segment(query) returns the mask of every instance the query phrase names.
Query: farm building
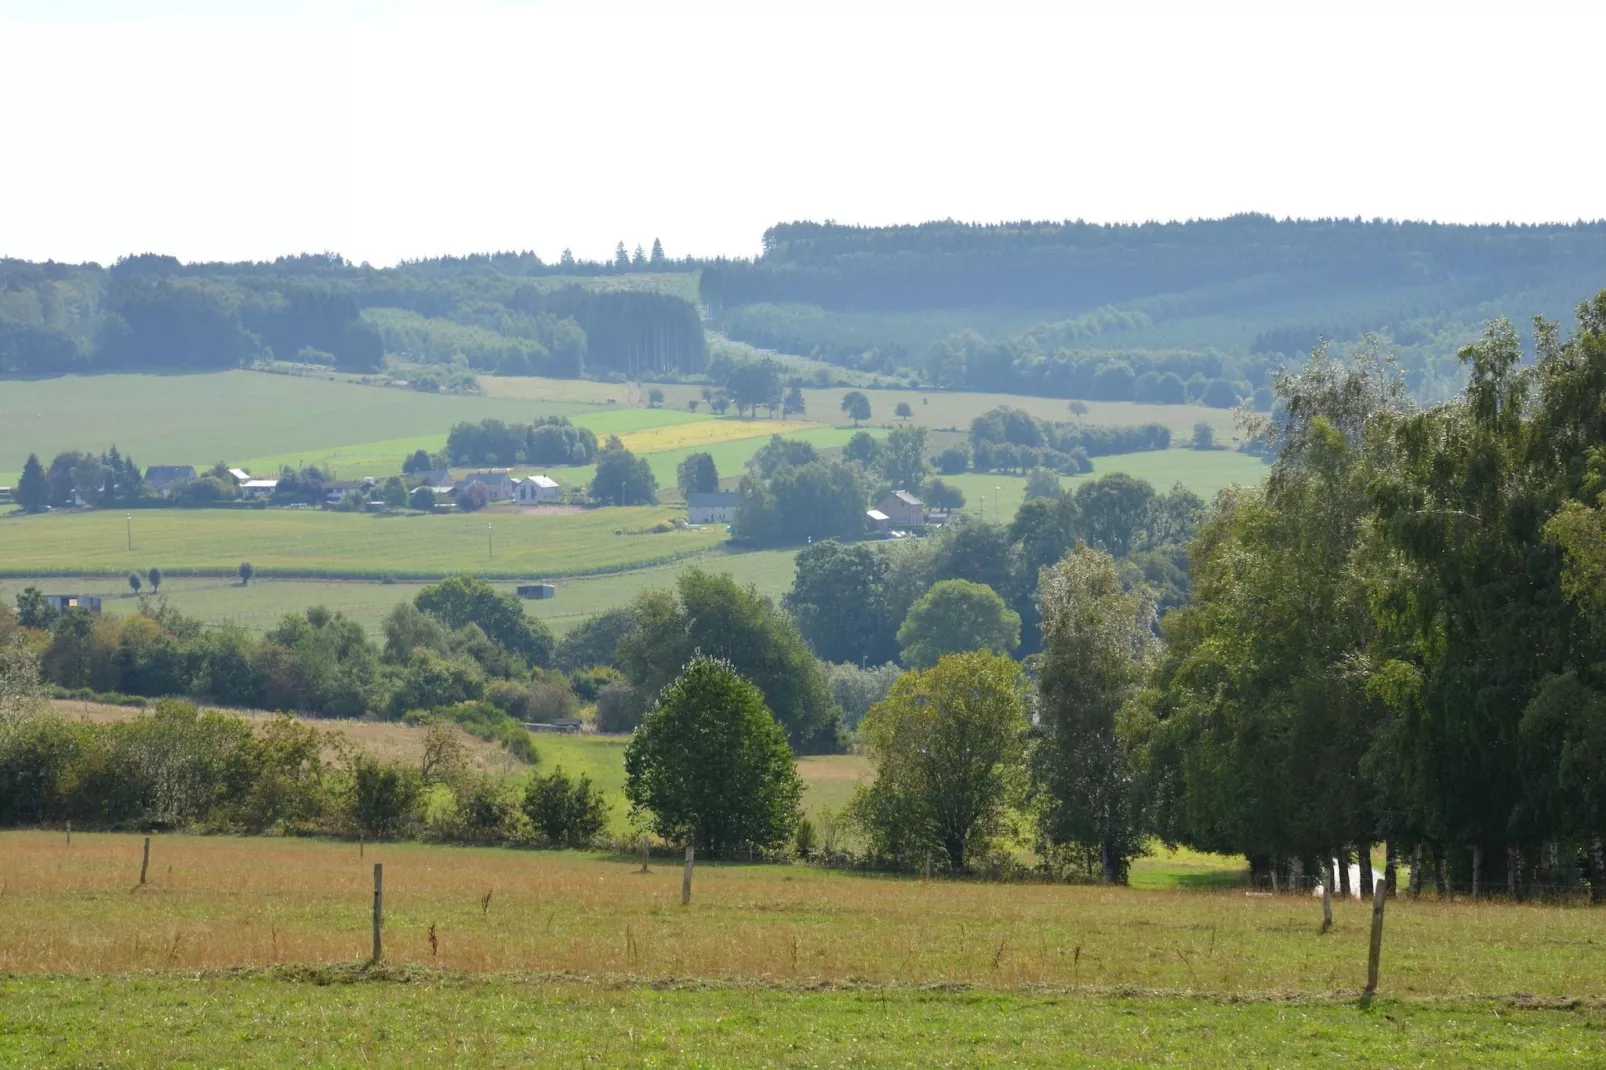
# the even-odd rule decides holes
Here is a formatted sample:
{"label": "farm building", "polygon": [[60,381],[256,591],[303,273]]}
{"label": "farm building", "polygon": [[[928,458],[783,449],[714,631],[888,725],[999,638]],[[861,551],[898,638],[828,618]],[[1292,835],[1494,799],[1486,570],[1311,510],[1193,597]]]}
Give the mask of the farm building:
{"label": "farm building", "polygon": [[163,497],[169,497],[179,485],[197,478],[196,469],[190,465],[174,466],[156,465],[147,468],[144,477],[144,484]]}
{"label": "farm building", "polygon": [[870,530],[880,532],[886,532],[890,530],[890,519],[886,513],[876,509],[871,509],[866,511],[866,522]]}
{"label": "farm building", "polygon": [[516,591],[519,597],[529,599],[550,599],[555,597],[556,590],[554,585],[543,583],[517,585]]}
{"label": "farm building", "polygon": [[472,483],[480,483],[486,487],[492,501],[504,501],[514,498],[514,481],[507,470],[492,470],[488,471],[470,473],[457,482],[456,486],[460,488]]}
{"label": "farm building", "polygon": [[925,521],[925,508],[922,501],[907,491],[899,490],[888,495],[876,507],[878,511],[886,515],[891,524],[898,527],[922,526]]}
{"label": "farm building", "polygon": [[239,487],[240,492],[243,497],[253,499],[263,498],[271,496],[277,488],[279,480],[275,479],[247,479],[240,482]]}
{"label": "farm building", "polygon": [[694,492],[688,496],[688,521],[692,524],[719,523],[733,523],[739,511],[741,498],[739,493],[731,492]]}
{"label": "farm building", "polygon": [[100,596],[72,594],[44,594],[43,598],[45,603],[58,613],[64,613],[71,608],[84,608],[93,613],[101,613],[101,600]]}
{"label": "farm building", "polygon": [[512,479],[514,500],[521,504],[533,504],[554,503],[560,501],[562,496],[561,487],[556,481],[545,475],[534,475],[523,478]]}

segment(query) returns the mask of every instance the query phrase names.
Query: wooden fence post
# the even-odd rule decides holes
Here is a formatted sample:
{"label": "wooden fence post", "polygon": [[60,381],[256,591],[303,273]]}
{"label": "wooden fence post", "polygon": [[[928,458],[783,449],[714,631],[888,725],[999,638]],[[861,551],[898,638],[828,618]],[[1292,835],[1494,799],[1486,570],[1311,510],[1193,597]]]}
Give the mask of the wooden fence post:
{"label": "wooden fence post", "polygon": [[1333,860],[1329,858],[1325,866],[1325,872],[1323,876],[1322,899],[1323,921],[1321,931],[1325,933],[1331,930],[1333,924],[1332,913],[1332,886],[1335,874],[1335,868]]}
{"label": "wooden fence post", "polygon": [[638,871],[642,874],[649,874],[649,838],[644,835],[641,840],[640,850],[641,856],[641,869]]}
{"label": "wooden fence post", "polygon": [[69,848],[71,844],[71,838],[72,828],[70,818],[66,823],[66,844]]}
{"label": "wooden fence post", "polygon": [[682,905],[689,905],[691,898],[695,851],[694,844],[689,842],[686,847],[682,891]]}
{"label": "wooden fence post", "polygon": [[365,847],[365,837],[363,833],[359,833],[359,857],[360,861],[364,857]]}
{"label": "wooden fence post", "polygon": [[140,886],[146,884],[150,850],[150,836],[144,837],[142,862],[139,881]]}
{"label": "wooden fence post", "polygon": [[1378,982],[1383,932],[1384,912],[1386,900],[1386,888],[1383,882],[1377,882],[1374,887],[1371,934],[1370,939],[1367,983],[1364,994],[1368,999],[1375,993]]}
{"label": "wooden fence post", "polygon": [[382,927],[383,905],[382,878],[382,863],[375,863],[373,874],[374,883],[372,923],[372,965],[378,965],[382,958]]}

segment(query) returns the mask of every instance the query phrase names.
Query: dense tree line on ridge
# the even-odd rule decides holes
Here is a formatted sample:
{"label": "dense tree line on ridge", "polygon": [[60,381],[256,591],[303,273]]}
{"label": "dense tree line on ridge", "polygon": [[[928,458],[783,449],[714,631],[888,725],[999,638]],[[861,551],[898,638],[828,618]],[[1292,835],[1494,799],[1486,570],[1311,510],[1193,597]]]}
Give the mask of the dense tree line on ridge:
{"label": "dense tree line on ridge", "polygon": [[[708,359],[701,321],[693,304],[682,297],[649,289],[587,289],[574,284],[551,291],[529,281],[531,277],[566,272],[531,257],[467,259],[455,263],[421,262],[385,269],[356,266],[334,255],[285,257],[271,263],[183,264],[173,257],[148,254],[123,258],[110,267],[0,260],[0,375],[56,375],[77,372],[159,370],[203,371],[239,367],[267,357],[355,372],[379,371],[387,353],[412,362],[464,367],[501,374],[576,377],[588,370],[601,375],[697,374]],[[645,265],[587,271],[572,263],[573,275],[671,270],[663,258]]]}

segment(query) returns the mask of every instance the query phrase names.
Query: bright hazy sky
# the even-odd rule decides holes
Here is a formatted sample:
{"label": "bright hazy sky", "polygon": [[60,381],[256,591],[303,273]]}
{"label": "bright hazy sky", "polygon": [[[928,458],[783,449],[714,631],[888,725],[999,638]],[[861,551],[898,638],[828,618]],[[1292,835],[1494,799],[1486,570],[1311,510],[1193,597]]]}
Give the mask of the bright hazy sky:
{"label": "bright hazy sky", "polygon": [[1122,221],[1216,216],[1248,210],[1299,216],[1375,216],[1463,221],[1565,221],[1606,216],[1599,152],[1602,90],[1595,54],[1606,33],[1606,3],[1225,3],[770,3],[337,0],[0,0],[0,256],[109,261],[129,251],[169,252],[187,260],[256,258],[327,249],[381,265],[412,257],[512,248],[595,257],[661,236],[669,255],[753,254],[767,225],[796,218],[868,223],[1035,218]]}

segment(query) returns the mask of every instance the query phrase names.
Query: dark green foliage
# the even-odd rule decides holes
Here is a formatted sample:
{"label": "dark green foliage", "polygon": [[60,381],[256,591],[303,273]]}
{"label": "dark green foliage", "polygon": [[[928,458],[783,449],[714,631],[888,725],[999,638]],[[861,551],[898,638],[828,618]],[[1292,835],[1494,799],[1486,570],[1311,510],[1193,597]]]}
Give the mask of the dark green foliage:
{"label": "dark green foliage", "polygon": [[803,440],[787,439],[775,434],[767,443],[752,455],[746,466],[762,479],[769,479],[783,467],[797,468],[818,461],[818,456],[812,444]]}
{"label": "dark green foliage", "polygon": [[1014,651],[1020,643],[1020,616],[1008,608],[1001,597],[991,587],[961,579],[948,579],[937,583],[911,607],[897,634],[903,663],[915,668],[930,668],[945,654],[983,650],[1006,655]]}
{"label": "dark green foliage", "polygon": [[570,672],[594,666],[617,666],[617,649],[620,641],[633,625],[634,618],[628,609],[610,611],[588,618],[565,634],[558,643],[555,655],[555,666],[562,671]]}
{"label": "dark green foliage", "polygon": [[657,479],[645,457],[639,458],[625,448],[616,436],[610,436],[596,463],[595,474],[588,490],[592,498],[605,503],[617,505],[657,504]]}
{"label": "dark green foliage", "polygon": [[470,576],[455,576],[422,589],[414,599],[415,606],[450,629],[458,629],[470,624],[477,625],[492,642],[533,666],[546,668],[551,665],[555,640],[544,622],[526,615],[518,598],[513,593],[499,593],[482,581]]}
{"label": "dark green foliage", "polygon": [[797,553],[794,586],[783,598],[783,605],[796,623],[800,633],[818,656],[826,661],[879,664],[896,659],[897,647],[893,635],[900,620],[889,620],[886,586],[889,563],[887,555],[865,545],[847,545],[834,541],[819,541]]}
{"label": "dark green foliage", "polygon": [[871,418],[871,407],[868,399],[865,394],[859,391],[851,391],[844,395],[840,407],[841,411],[853,421],[854,426],[858,426],[860,422]]}
{"label": "dark green foliage", "polygon": [[454,425],[448,436],[446,454],[455,464],[548,465],[580,465],[592,463],[598,455],[598,443],[591,429],[573,426],[565,416],[540,417],[530,424],[508,424],[496,419]]}
{"label": "dark green foliage", "polygon": [[1129,427],[1084,426],[1079,423],[1053,423],[1038,420],[1022,410],[1003,405],[973,419],[969,434],[974,466],[978,471],[1024,469],[1041,466],[1069,474],[1084,470],[1083,463],[1087,457],[1167,449],[1171,440],[1170,429],[1158,424]]}
{"label": "dark green foliage", "polygon": [[347,811],[354,826],[366,836],[381,839],[392,838],[403,834],[418,818],[417,809],[422,789],[422,782],[416,769],[397,763],[383,763],[367,756],[359,756],[353,764],[347,795]]}
{"label": "dark green foliage", "polygon": [[719,475],[712,456],[706,452],[700,451],[688,455],[677,466],[677,483],[683,497],[688,497],[694,493],[704,493],[717,491],[719,486]]}
{"label": "dark green foliage", "polygon": [[715,575],[693,568],[682,572],[677,582],[677,596],[663,591],[643,593],[632,605],[636,626],[618,643],[621,666],[638,693],[651,696],[673,681],[696,652],[724,659],[756,687],[794,747],[803,750],[828,750],[835,747],[839,713],[819,666],[792,622],[751,587],[741,588],[729,575]]}
{"label": "dark green foliage", "polygon": [[[1385,331],[1403,349],[1414,390],[1445,397],[1460,384],[1453,354],[1493,308],[1515,314],[1538,294],[1545,314],[1559,316],[1594,289],[1606,248],[1606,229],[1598,222],[1546,227],[1468,226],[1352,220],[1277,220],[1257,214],[1222,219],[1133,226],[1029,221],[990,225],[939,222],[880,228],[797,222],[766,231],[763,255],[754,261],[721,261],[704,267],[700,295],[725,334],[754,344],[886,373],[903,372],[940,386],[1058,396],[1176,403],[1210,393],[1214,405],[1267,385],[1282,358],[1302,358],[1323,337],[1349,345],[1371,331]],[[1175,338],[1199,349],[1174,350]],[[1198,393],[1183,388],[1197,374]]]}
{"label": "dark green foliage", "polygon": [[734,538],[758,546],[792,545],[812,540],[857,536],[863,532],[868,491],[859,467],[847,463],[815,461],[795,468],[783,463],[768,481],[753,473],[743,478],[740,486],[741,508],[732,527]]}
{"label": "dark green foliage", "polygon": [[561,766],[548,775],[533,777],[527,787],[522,800],[522,809],[539,835],[552,846],[585,847],[596,841],[606,828],[609,808],[606,799],[584,773],[577,780],[571,779]]}
{"label": "dark green foliage", "polygon": [[739,676],[730,663],[697,653],[662,691],[626,750],[626,795],[636,812],[650,816],[654,831],[670,841],[693,842],[701,850],[718,857],[745,845],[770,851],[790,841],[798,820],[802,785],[783,730],[766,707],[760,690]]}
{"label": "dark green foliage", "polygon": [[48,507],[51,503],[50,489],[45,476],[44,470],[36,455],[30,454],[26,461],[14,494],[16,503],[28,513],[37,513]]}
{"label": "dark green foliage", "polygon": [[870,854],[911,869],[936,859],[954,873],[987,854],[1009,807],[1019,801],[1027,749],[1027,710],[1020,668],[1009,659],[984,652],[948,655],[925,671],[905,674],[893,684],[887,697],[870,710],[862,725],[876,773],[874,781],[857,789],[847,815],[865,836]]}

